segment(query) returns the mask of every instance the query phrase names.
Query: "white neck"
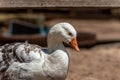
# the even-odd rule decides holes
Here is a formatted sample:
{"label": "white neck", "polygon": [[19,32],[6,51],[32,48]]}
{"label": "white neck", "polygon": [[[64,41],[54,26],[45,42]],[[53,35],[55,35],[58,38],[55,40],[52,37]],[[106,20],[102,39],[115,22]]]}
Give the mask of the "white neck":
{"label": "white neck", "polygon": [[60,75],[65,77],[67,74],[67,72],[69,64],[69,60],[67,52],[63,44],[60,40],[58,36],[57,38],[54,34],[54,36],[52,35],[48,35],[48,39],[47,40],[48,44],[48,48],[49,52],[51,55],[49,57],[50,61],[48,61],[48,63],[49,67],[53,67],[52,68],[51,70],[53,71],[47,71],[50,72],[54,71],[52,72],[54,73],[50,73],[56,75],[58,76],[58,72],[60,77]]}
{"label": "white neck", "polygon": [[66,50],[63,44],[60,40],[58,36],[48,35],[47,43],[48,45],[48,49],[49,53],[51,53],[57,50],[64,50],[62,51],[66,52]]}

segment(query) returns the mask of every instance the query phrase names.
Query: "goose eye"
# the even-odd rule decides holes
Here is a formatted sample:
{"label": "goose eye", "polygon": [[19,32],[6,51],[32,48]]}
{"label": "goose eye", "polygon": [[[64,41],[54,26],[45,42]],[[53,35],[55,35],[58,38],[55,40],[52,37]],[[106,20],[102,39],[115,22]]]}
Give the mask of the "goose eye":
{"label": "goose eye", "polygon": [[72,33],[69,33],[70,36],[72,36]]}

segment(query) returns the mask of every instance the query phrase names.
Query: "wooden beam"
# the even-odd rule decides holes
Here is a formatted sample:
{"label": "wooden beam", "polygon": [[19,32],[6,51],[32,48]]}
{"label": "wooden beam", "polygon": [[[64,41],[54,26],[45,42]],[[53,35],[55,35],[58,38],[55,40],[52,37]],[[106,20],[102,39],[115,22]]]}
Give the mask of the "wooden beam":
{"label": "wooden beam", "polygon": [[0,8],[33,8],[48,7],[107,7],[111,8],[116,7],[120,7],[120,0],[0,0]]}

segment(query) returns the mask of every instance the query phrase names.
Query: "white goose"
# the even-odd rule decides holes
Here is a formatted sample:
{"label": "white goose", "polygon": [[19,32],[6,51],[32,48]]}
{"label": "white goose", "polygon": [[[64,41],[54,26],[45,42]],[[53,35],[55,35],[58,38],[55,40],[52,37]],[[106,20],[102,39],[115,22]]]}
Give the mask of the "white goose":
{"label": "white goose", "polygon": [[47,44],[48,42],[48,52],[47,49],[42,49],[40,46],[32,44],[24,43],[19,43],[7,44],[3,46],[1,46],[0,51],[0,80],[65,80],[65,79],[67,75],[69,64],[69,58],[66,50],[62,42],[70,43],[75,50],[79,51],[79,49],[76,40],[76,31],[71,24],[65,22],[59,23],[52,27],[48,35]]}

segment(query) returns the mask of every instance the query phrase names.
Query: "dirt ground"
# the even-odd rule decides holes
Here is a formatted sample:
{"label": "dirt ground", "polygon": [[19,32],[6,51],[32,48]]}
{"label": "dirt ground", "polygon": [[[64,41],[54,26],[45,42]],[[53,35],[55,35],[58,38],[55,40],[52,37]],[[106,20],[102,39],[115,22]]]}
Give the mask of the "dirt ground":
{"label": "dirt ground", "polygon": [[118,44],[114,44],[104,45],[96,46],[90,49],[80,49],[80,52],[79,53],[69,48],[68,47],[68,51],[70,54],[69,53],[70,57],[70,67],[68,76],[66,80],[120,80],[120,43],[116,43]]}

